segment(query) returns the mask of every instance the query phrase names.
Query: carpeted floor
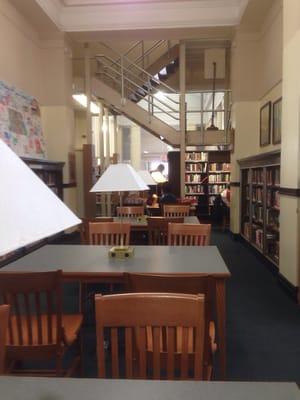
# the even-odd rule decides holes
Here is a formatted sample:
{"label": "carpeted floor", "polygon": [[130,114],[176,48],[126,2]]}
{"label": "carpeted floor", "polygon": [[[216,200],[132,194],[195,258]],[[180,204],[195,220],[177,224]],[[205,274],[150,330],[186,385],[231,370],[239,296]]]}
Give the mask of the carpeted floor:
{"label": "carpeted floor", "polygon": [[244,244],[233,239],[230,235],[215,231],[212,238],[212,244],[217,245],[232,275],[227,284],[227,380],[273,381],[293,381],[300,382],[300,370],[299,366],[300,354],[300,308],[283,290],[279,285],[276,278],[255,253]]}
{"label": "carpeted floor", "polygon": [[[233,381],[237,380],[250,381],[293,381],[300,382],[300,309],[297,305],[283,290],[277,282],[276,278],[257,255],[247,245],[235,240],[230,234],[215,230],[212,236],[212,244],[217,245],[232,275],[227,284],[227,379]],[[86,377],[96,377],[95,328],[93,324],[87,324],[84,328],[84,368]],[[69,304],[74,293],[68,289]]]}

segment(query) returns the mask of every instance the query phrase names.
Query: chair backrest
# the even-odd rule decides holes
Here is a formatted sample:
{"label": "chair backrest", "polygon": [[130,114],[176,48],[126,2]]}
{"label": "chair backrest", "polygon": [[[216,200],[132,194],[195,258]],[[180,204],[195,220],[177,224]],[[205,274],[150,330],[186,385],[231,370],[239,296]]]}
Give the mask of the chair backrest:
{"label": "chair backrest", "polygon": [[182,224],[170,223],[168,229],[168,245],[187,246],[203,246],[210,245],[211,228],[211,224]]}
{"label": "chair backrest", "polygon": [[93,219],[85,218],[81,218],[82,220],[82,222],[80,226],[80,240],[81,244],[88,244],[89,242],[89,225],[90,223],[107,222],[113,222],[113,218],[111,217],[100,217],[96,218],[91,218]]}
{"label": "chair backrest", "polygon": [[118,217],[135,218],[140,217],[144,215],[144,206],[125,206],[121,207],[117,207],[117,215]]}
{"label": "chair backrest", "polygon": [[6,339],[8,325],[9,311],[10,308],[9,305],[1,305],[0,308],[0,375],[4,374],[5,368],[5,359]]}
{"label": "chair backrest", "polygon": [[130,230],[131,226],[129,223],[109,222],[104,222],[94,223],[94,222],[89,224],[89,244],[96,245],[101,245],[116,246],[123,245],[128,246],[130,239]]}
{"label": "chair backrest", "polygon": [[164,205],[163,208],[163,216],[166,217],[182,217],[189,216],[190,206],[191,205]]}
{"label": "chair backrest", "polygon": [[[175,294],[167,293],[138,293],[131,294],[110,295],[106,296],[96,295],[96,321],[97,343],[98,374],[99,378],[110,377],[119,379],[122,375],[126,378],[181,379],[203,379],[204,319],[204,295]],[[125,366],[123,374],[122,372],[118,339],[125,327]],[[110,349],[109,354],[105,354],[104,345],[104,330],[110,333]],[[191,328],[194,333],[192,343],[189,339]],[[176,335],[178,327],[182,329],[180,338]],[[147,334],[151,329],[151,335]],[[105,360],[109,360],[106,366]]]}
{"label": "chair backrest", "polygon": [[148,239],[149,245],[167,245],[168,233],[168,225],[170,222],[177,223],[183,223],[184,221],[184,217],[169,217],[171,218],[163,217],[148,217],[147,219],[148,233]]}
{"label": "chair backrest", "polygon": [[1,273],[0,286],[0,303],[5,304],[9,304],[11,308],[8,326],[7,350],[12,350],[16,347],[22,347],[25,355],[28,354],[28,347],[37,352],[41,348],[47,348],[48,351],[53,351],[62,344],[63,337],[62,318],[62,271],[52,271],[54,272],[30,273]]}

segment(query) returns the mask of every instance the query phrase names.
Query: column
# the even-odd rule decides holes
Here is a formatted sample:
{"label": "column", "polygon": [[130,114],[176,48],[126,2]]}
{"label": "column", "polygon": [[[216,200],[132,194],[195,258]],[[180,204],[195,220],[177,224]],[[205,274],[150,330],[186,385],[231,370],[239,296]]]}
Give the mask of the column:
{"label": "column", "polygon": [[283,84],[282,107],[282,133],[281,156],[280,225],[280,263],[279,268],[282,275],[295,286],[299,286],[299,252],[300,248],[299,215],[300,171],[300,59],[300,4],[299,0],[283,0]]}
{"label": "column", "polygon": [[186,107],[185,103],[186,83],[186,46],[184,42],[180,42],[179,46],[179,77],[180,99],[180,195],[183,199],[185,195],[185,162],[186,140]]}

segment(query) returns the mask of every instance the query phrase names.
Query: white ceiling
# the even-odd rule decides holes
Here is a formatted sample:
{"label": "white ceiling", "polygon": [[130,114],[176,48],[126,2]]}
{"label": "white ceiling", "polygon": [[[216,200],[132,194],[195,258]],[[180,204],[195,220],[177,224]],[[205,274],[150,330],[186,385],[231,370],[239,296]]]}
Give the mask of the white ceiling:
{"label": "white ceiling", "polygon": [[34,0],[56,25],[61,30],[67,32],[120,31],[124,30],[171,29],[233,26],[238,25],[249,0]]}

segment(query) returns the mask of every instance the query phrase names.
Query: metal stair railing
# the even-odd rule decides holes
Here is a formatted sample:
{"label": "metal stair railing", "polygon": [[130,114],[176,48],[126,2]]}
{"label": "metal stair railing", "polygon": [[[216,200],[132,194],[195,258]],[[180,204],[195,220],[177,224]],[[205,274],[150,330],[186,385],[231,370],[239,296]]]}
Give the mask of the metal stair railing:
{"label": "metal stair railing", "polygon": [[[127,99],[132,100],[134,97],[141,100],[145,100],[148,104],[148,109],[149,117],[153,115],[155,107],[170,117],[178,121],[179,119],[179,110],[180,102],[175,100],[167,94],[178,94],[175,90],[163,82],[153,76],[142,68],[131,61],[124,55],[120,55],[120,64],[108,56],[103,54],[100,54],[96,56],[97,61],[102,65],[103,69],[100,73],[112,80],[119,89],[123,103]],[[139,74],[137,74],[124,65],[124,61],[128,62],[135,67]],[[163,90],[165,101],[153,95]],[[173,107],[166,102],[167,101],[175,105]],[[115,50],[111,49],[118,54]]]}

